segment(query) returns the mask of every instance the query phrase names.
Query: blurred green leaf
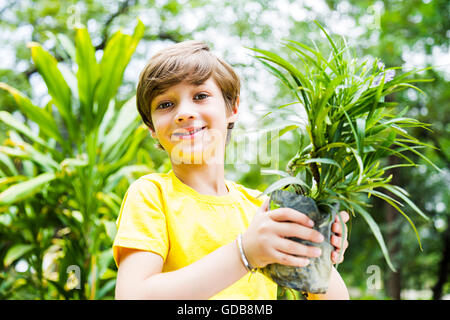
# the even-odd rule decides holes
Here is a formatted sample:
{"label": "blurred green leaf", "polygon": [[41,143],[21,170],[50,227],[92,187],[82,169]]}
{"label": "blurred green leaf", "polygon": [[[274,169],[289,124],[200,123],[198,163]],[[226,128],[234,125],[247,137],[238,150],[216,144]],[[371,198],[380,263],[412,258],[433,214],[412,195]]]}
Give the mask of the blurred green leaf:
{"label": "blurred green leaf", "polygon": [[43,78],[50,94],[67,127],[72,141],[76,137],[76,133],[75,129],[76,125],[76,121],[72,109],[72,100],[71,91],[64,78],[58,68],[56,59],[49,53],[42,48],[40,44],[33,42],[29,44],[33,60],[40,74]]}
{"label": "blurred green leaf", "polygon": [[6,254],[4,258],[4,266],[7,267],[9,266],[15,261],[23,256],[34,248],[34,246],[29,244],[16,244],[10,248],[9,249]]}
{"label": "blurred green leaf", "polygon": [[0,205],[9,205],[23,200],[31,196],[40,190],[44,185],[53,180],[57,178],[55,173],[44,173],[36,177],[28,180],[24,182],[21,182],[10,187],[1,193],[0,194]]}
{"label": "blurred green leaf", "polygon": [[[52,116],[44,109],[34,105],[32,102],[21,93],[15,89],[4,83],[0,83],[0,88],[9,92],[14,98],[18,106],[24,114],[26,116],[31,120],[38,124],[42,124],[39,128],[43,133],[49,137],[54,139],[65,146],[65,142],[61,136],[58,128]],[[46,146],[45,142],[34,134],[22,124],[21,124],[5,111],[1,111],[1,120],[13,128],[24,134],[29,138],[42,145]]]}

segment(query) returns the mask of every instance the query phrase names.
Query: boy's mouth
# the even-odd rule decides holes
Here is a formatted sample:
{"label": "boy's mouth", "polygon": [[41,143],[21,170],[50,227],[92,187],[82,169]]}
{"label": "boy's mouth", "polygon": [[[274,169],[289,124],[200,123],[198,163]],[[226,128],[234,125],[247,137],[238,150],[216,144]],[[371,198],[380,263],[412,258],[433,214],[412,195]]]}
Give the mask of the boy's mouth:
{"label": "boy's mouth", "polygon": [[182,129],[178,131],[173,133],[172,135],[175,140],[179,140],[180,139],[184,140],[188,139],[192,139],[197,136],[199,132],[203,131],[206,127],[205,125],[204,127],[192,128]]}

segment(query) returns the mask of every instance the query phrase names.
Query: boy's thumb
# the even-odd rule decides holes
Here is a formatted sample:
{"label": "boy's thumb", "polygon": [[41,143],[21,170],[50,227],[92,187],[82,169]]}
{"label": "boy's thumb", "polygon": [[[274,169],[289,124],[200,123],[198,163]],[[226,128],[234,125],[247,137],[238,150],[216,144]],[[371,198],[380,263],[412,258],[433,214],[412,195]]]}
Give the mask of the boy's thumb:
{"label": "boy's thumb", "polygon": [[263,204],[262,203],[261,209],[263,212],[268,211],[270,200],[270,198],[266,198],[266,199]]}

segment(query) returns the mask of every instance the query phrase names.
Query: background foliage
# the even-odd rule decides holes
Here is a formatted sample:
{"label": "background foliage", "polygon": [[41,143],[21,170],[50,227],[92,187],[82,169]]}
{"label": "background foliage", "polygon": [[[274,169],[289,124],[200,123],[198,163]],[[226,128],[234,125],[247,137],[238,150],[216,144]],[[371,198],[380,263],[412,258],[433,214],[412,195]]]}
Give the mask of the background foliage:
{"label": "background foliage", "polygon": [[[380,225],[398,273],[391,273],[374,238],[359,218],[351,221],[350,244],[344,263],[338,267],[354,298],[399,299],[438,299],[450,293],[449,266],[450,262],[449,163],[450,70],[449,66],[450,4],[446,0],[378,1],[267,1],[161,0],[85,1],[24,0],[13,2],[0,2],[0,51],[3,58],[0,64],[0,81],[20,91],[29,103],[47,112],[46,122],[54,124],[58,130],[44,132],[43,120],[20,107],[10,90],[0,90],[0,194],[4,195],[0,209],[0,299],[113,299],[116,269],[110,251],[120,202],[130,182],[146,172],[170,170],[164,152],[158,150],[137,118],[127,122],[123,117],[133,100],[138,73],[150,56],[168,43],[191,39],[203,40],[235,67],[243,81],[240,119],[235,130],[264,125],[258,119],[273,108],[292,101],[290,95],[255,61],[244,47],[276,48],[282,38],[322,41],[320,30],[311,22],[315,19],[332,33],[343,35],[360,56],[380,57],[387,67],[401,66],[405,70],[435,66],[423,74],[423,78],[434,78],[434,82],[419,84],[426,96],[408,90],[392,98],[409,107],[408,116],[432,125],[433,133],[420,129],[412,135],[438,148],[425,154],[443,170],[438,173],[414,154],[408,155],[421,165],[414,168],[398,169],[392,173],[418,206],[431,218],[430,222],[414,218],[424,250],[420,252],[413,232],[390,207],[373,200],[372,214]],[[104,88],[112,93],[94,108],[77,84],[81,69],[88,67],[75,52],[74,47],[80,25],[86,26],[94,48],[87,55],[100,64],[119,29],[125,34],[134,34],[138,17],[145,26],[138,45],[123,73],[118,75],[117,91],[109,84]],[[227,176],[251,188],[264,190],[275,178],[261,174],[262,165],[245,162],[227,166]],[[284,168],[301,139],[296,133],[286,133],[280,141],[279,167]],[[4,192],[11,185],[32,179],[40,176],[36,187],[20,199],[17,192],[10,192],[6,202]],[[87,104],[97,111],[100,105],[109,110],[91,124],[84,111]],[[58,81],[67,83],[66,95],[52,88],[51,79],[59,72]],[[114,124],[125,138],[114,152],[104,146],[116,143]],[[69,266],[80,266],[81,281],[79,290],[72,270]],[[64,105],[70,106],[74,116],[71,125],[64,113]],[[108,138],[94,135],[106,121],[102,130],[112,133]],[[131,153],[125,154],[136,134],[138,138]],[[373,265],[378,272],[380,283],[373,281]],[[37,50],[46,62],[39,67]],[[280,293],[280,298],[293,298],[289,292]],[[414,213],[405,208],[405,212],[413,218]],[[88,90],[95,101],[96,94]],[[31,40],[37,44],[27,46]]]}

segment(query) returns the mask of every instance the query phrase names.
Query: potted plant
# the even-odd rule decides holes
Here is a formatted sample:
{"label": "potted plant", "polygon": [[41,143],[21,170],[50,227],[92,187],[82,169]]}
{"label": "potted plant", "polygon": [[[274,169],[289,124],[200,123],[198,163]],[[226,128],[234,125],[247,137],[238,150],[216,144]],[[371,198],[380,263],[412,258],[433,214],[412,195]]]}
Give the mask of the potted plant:
{"label": "potted plant", "polygon": [[[285,119],[281,126],[280,136],[289,130],[300,130],[302,139],[296,154],[288,163],[285,171],[272,170],[268,172],[283,176],[261,193],[270,195],[271,209],[278,207],[290,207],[309,215],[315,222],[315,228],[324,235],[326,240],[320,245],[294,238],[298,242],[322,247],[322,257],[312,259],[310,264],[303,269],[276,264],[265,266],[261,271],[281,286],[313,293],[323,293],[327,291],[332,265],[330,257],[332,249],[330,242],[332,224],[338,210],[346,210],[355,216],[355,211],[364,218],[377,240],[389,267],[395,271],[379,228],[368,209],[367,197],[375,196],[389,203],[404,216],[414,230],[421,250],[420,238],[413,222],[401,208],[405,203],[427,221],[427,216],[410,200],[407,192],[399,186],[391,184],[392,175],[386,175],[387,170],[394,167],[416,166],[415,162],[409,158],[407,152],[412,152],[439,169],[417,149],[429,147],[408,133],[407,128],[421,127],[429,130],[429,126],[405,115],[407,108],[401,111],[397,109],[398,103],[385,100],[386,96],[410,87],[424,93],[411,83],[432,79],[411,79],[410,76],[426,69],[409,71],[400,75],[395,75],[397,68],[386,68],[379,59],[368,59],[361,61],[354,56],[344,39],[338,42],[333,40],[321,25],[316,23],[326,37],[330,52],[327,58],[324,51],[289,39],[283,44],[296,58],[286,59],[273,52],[255,48],[248,48],[257,53],[256,58],[291,91],[296,100],[273,111],[299,116],[301,111],[305,114],[304,121]],[[391,155],[403,159],[407,162],[390,167],[384,160]]]}

